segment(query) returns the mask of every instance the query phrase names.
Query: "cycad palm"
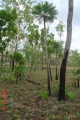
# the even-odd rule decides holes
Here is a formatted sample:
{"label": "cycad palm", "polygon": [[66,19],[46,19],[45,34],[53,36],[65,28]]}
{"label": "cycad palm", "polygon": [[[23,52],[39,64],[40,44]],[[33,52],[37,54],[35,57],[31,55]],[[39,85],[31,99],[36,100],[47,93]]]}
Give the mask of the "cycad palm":
{"label": "cycad palm", "polygon": [[54,4],[49,4],[46,0],[45,3],[38,3],[34,8],[33,14],[35,15],[35,18],[39,18],[37,19],[43,18],[44,26],[44,39],[46,50],[46,58],[47,68],[47,72],[48,86],[49,96],[51,94],[50,87],[50,75],[49,62],[48,51],[47,46],[46,33],[46,24],[44,23],[48,22],[52,23],[54,20],[55,18],[56,20],[56,16],[58,13],[55,6],[52,5]]}
{"label": "cycad palm", "polygon": [[54,7],[53,4],[50,3],[50,5],[47,1],[43,4],[44,3],[38,3],[34,8],[33,14],[35,14],[37,18],[43,18],[43,21],[45,17],[45,21],[48,22],[53,22],[54,20],[55,18],[56,20],[56,16],[58,13],[55,5]]}

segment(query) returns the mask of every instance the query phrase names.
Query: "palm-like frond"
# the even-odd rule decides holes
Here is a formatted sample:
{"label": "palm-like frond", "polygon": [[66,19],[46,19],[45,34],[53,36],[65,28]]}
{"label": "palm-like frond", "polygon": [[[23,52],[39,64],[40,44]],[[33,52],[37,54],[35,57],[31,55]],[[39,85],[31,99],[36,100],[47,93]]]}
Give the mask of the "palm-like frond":
{"label": "palm-like frond", "polygon": [[53,4],[49,4],[47,1],[43,4],[44,3],[38,3],[34,8],[33,14],[37,16],[35,17],[41,18],[45,17],[46,22],[53,22],[54,20],[55,18],[56,20],[56,16],[58,13],[55,5],[54,7]]}

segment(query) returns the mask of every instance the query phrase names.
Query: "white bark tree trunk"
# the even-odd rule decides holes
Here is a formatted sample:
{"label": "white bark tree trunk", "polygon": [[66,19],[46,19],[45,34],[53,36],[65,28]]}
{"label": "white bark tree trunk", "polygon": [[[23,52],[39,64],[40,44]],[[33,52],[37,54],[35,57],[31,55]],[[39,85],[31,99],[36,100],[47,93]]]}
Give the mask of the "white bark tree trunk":
{"label": "white bark tree trunk", "polygon": [[59,94],[58,99],[59,101],[64,100],[65,100],[65,83],[66,69],[66,65],[69,52],[71,43],[72,35],[72,25],[73,11],[73,0],[69,0],[68,10],[68,14],[67,25],[67,35],[66,42],[65,46],[64,55],[61,66],[60,71],[60,83]]}
{"label": "white bark tree trunk", "polygon": [[69,6],[68,13],[67,26],[67,35],[65,47],[65,53],[68,49],[69,52],[71,43],[72,35],[72,26],[73,12],[73,0],[69,0]]}

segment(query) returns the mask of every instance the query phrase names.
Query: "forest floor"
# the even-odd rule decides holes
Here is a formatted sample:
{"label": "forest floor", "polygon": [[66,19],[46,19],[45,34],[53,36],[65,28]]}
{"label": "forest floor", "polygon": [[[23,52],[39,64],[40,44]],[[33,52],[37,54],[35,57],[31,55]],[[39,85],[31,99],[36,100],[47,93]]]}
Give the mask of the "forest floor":
{"label": "forest floor", "polygon": [[[80,88],[71,87],[73,82],[72,77],[74,78],[71,73],[71,69],[67,70],[66,76],[66,87],[67,85],[70,92],[76,93],[76,97],[72,100],[66,97],[66,100],[64,101],[59,102],[58,99],[58,93],[57,89],[56,89],[59,83],[59,80],[55,80],[55,69],[52,69],[52,76],[53,80],[51,82],[51,96],[47,97],[46,99],[42,98],[39,96],[40,94],[41,93],[47,89],[47,80],[46,69],[43,70],[43,71],[40,69],[35,70],[37,71],[32,71],[32,73],[33,74],[29,75],[29,71],[26,71],[25,74],[24,80],[23,80],[17,84],[14,82],[10,82],[6,80],[2,80],[0,77],[0,101],[2,100],[1,96],[1,92],[2,90],[6,90],[6,99],[5,97],[6,102],[5,107],[6,105],[6,110],[0,110],[0,120],[80,120]],[[33,82],[28,81],[28,79],[32,81],[35,81]],[[2,72],[6,72],[6,71],[7,67],[6,69]],[[39,84],[34,84],[36,83],[41,83]],[[0,74],[2,74],[1,72]]]}

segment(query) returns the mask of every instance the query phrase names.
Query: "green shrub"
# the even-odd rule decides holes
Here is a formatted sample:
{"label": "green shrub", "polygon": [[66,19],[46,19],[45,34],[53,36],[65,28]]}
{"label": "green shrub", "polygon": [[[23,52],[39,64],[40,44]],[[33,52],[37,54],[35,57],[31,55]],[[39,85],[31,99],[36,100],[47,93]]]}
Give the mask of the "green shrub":
{"label": "green shrub", "polygon": [[14,83],[15,81],[15,77],[13,76],[9,76],[8,81],[9,82]]}
{"label": "green shrub", "polygon": [[24,66],[22,65],[17,65],[19,66],[15,66],[15,72],[17,75],[22,74],[23,74],[24,70]]}
{"label": "green shrub", "polygon": [[10,75],[9,73],[3,73],[1,77],[2,80],[8,79]]}
{"label": "green shrub", "polygon": [[67,92],[66,94],[67,96],[70,100],[74,100],[76,96],[76,94],[72,92]]}
{"label": "green shrub", "polygon": [[[59,94],[59,85],[58,83],[55,87],[56,90]],[[68,86],[65,86],[65,94],[69,91]]]}
{"label": "green shrub", "polygon": [[44,91],[39,94],[39,98],[40,97],[44,99],[46,99],[48,97],[49,93],[49,91],[47,90]]}
{"label": "green shrub", "polygon": [[2,107],[2,101],[0,99],[0,111]]}
{"label": "green shrub", "polygon": [[14,52],[14,59],[17,63],[22,64],[24,64],[24,58],[22,54],[18,52]]}
{"label": "green shrub", "polygon": [[[67,97],[71,100],[75,99],[76,95],[75,93],[69,91],[68,87],[66,85],[65,89],[65,93]],[[59,94],[59,85],[58,83],[55,87],[56,90]]]}
{"label": "green shrub", "polygon": [[14,114],[13,116],[14,120],[17,120],[19,117],[19,115],[15,113]]}
{"label": "green shrub", "polygon": [[3,76],[2,74],[1,79],[5,81],[5,80],[9,82],[13,82],[11,83],[15,82],[15,80],[14,73],[3,73]]}

